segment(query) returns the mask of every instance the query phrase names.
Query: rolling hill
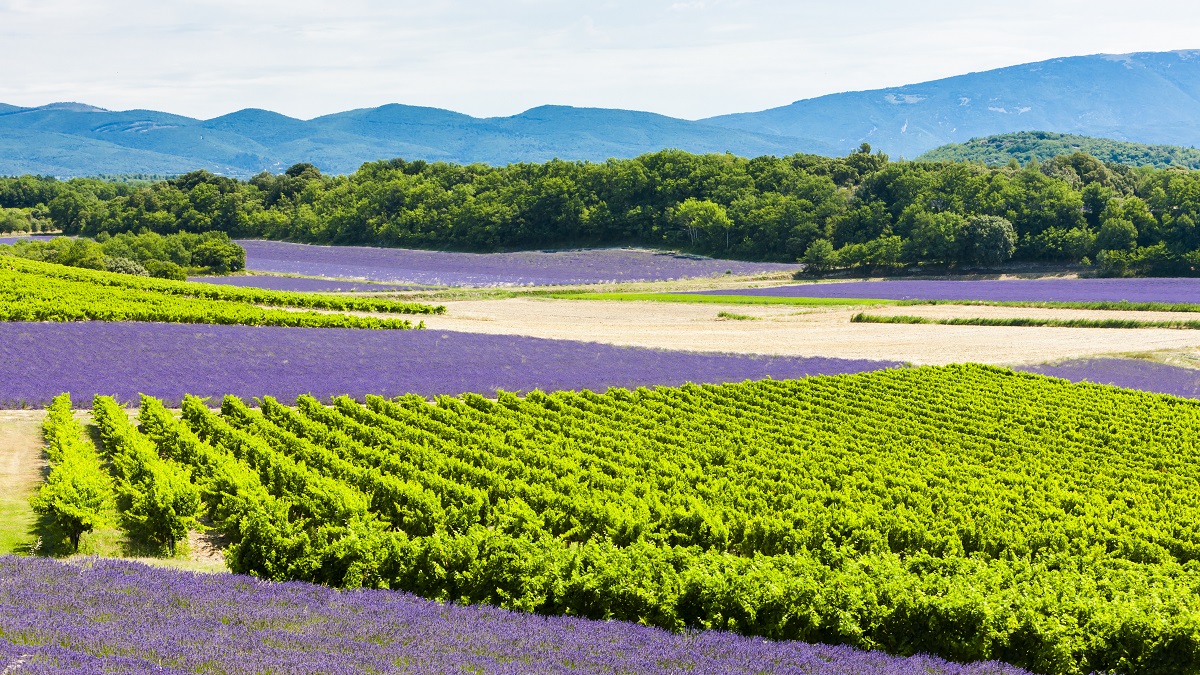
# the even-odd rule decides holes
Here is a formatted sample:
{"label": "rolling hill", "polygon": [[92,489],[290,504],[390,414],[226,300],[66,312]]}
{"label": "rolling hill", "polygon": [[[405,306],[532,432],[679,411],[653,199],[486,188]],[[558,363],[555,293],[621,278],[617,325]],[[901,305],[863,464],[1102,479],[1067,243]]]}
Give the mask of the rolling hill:
{"label": "rolling hill", "polygon": [[1157,168],[1182,167],[1200,170],[1200,150],[1171,145],[1153,145],[1094,138],[1085,136],[1036,131],[1005,134],[970,140],[965,143],[941,146],[921,155],[917,160],[980,161],[991,166],[1004,165],[1014,159],[1023,165],[1035,159],[1041,162],[1059,155],[1084,152],[1105,162],[1133,166],[1152,166]]}
{"label": "rolling hill", "polygon": [[476,118],[445,110],[393,104],[375,108],[348,111],[303,121],[265,110],[247,109],[205,121],[149,110],[109,111],[81,104],[54,104],[37,108],[0,107],[0,175],[32,173],[62,176],[128,173],[171,174],[204,168],[225,175],[246,176],[265,170],[277,172],[297,162],[311,162],[328,173],[348,173],[358,168],[363,162],[396,157],[469,163],[543,162],[554,158],[601,161],[674,147],[694,152],[730,152],[746,156],[789,154],[798,150],[831,153],[836,149],[817,142],[735,130],[643,112],[544,106],[507,118]]}
{"label": "rolling hill", "polygon": [[1010,132],[1040,130],[1157,144],[1200,145],[1200,51],[1081,56],[1062,58],[886,89],[835,94],[801,101],[770,110],[721,116],[701,121],[744,131],[782,136],[805,135],[846,151],[866,142],[892,155],[912,158],[941,145]]}
{"label": "rolling hill", "polygon": [[266,110],[245,109],[206,121],[150,110],[110,111],[79,103],[58,103],[30,109],[0,103],[0,174],[38,173],[62,176],[129,173],[172,174],[200,168],[243,177],[263,170],[275,171],[305,160],[330,173],[346,173],[367,161],[396,157],[469,163],[541,162],[554,158],[597,161],[633,156],[670,147],[695,152],[730,152],[745,156],[806,152],[841,156],[865,142],[895,157],[916,157],[941,146],[997,135],[1036,130],[1141,143],[1192,146],[1200,145],[1200,51],[1069,57],[879,90],[832,94],[765,111],[734,114],[693,121],[629,110],[542,106],[508,117],[478,118],[446,110],[394,104],[300,120]]}

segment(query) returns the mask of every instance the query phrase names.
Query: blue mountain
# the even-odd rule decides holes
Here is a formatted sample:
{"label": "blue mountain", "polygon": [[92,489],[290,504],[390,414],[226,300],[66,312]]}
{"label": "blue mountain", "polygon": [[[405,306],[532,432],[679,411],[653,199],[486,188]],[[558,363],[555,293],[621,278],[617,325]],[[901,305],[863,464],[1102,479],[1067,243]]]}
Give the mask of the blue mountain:
{"label": "blue mountain", "polygon": [[701,121],[747,132],[818,139],[845,152],[865,142],[890,154],[912,158],[941,145],[1000,134],[1036,130],[1156,144],[1191,146],[1200,144],[1200,50],[1061,58],[893,88],[828,95],[765,111],[727,115]]}
{"label": "blue mountain", "polygon": [[865,142],[894,156],[915,157],[936,147],[995,135],[1035,130],[1143,143],[1194,146],[1200,144],[1200,51],[1069,57],[885,89],[835,94],[796,102],[779,108],[692,121],[637,111],[544,105],[510,117],[478,118],[446,110],[394,104],[300,120],[266,110],[246,109],[206,121],[150,110],[111,111],[80,103],[58,103],[32,108],[0,104],[0,174],[36,173],[63,176],[124,173],[171,174],[202,168],[228,175],[245,176],[265,170],[278,171],[296,162],[311,162],[328,173],[348,173],[367,161],[397,157],[465,163],[541,162],[551,159],[603,161],[672,147],[698,153],[729,152],[745,156],[806,152],[841,156]]}
{"label": "blue mountain", "polygon": [[172,174],[201,168],[227,175],[246,176],[265,170],[278,171],[297,162],[311,162],[328,173],[348,173],[364,162],[395,157],[473,163],[543,162],[555,158],[600,161],[613,157],[629,157],[670,147],[701,153],[730,152],[741,155],[789,154],[799,149],[828,153],[834,149],[815,141],[748,132],[642,112],[546,106],[505,118],[477,118],[445,110],[394,104],[333,114],[305,121],[265,110],[247,109],[205,121],[149,110],[109,111],[80,104],[55,104],[34,108],[0,105],[0,175],[31,173],[64,176],[124,173]]}

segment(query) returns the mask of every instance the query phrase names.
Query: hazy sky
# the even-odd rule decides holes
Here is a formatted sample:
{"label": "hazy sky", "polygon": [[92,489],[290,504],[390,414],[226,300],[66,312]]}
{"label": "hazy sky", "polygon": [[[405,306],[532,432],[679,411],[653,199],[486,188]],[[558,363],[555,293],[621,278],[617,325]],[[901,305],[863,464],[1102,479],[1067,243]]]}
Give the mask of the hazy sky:
{"label": "hazy sky", "polygon": [[1200,2],[1159,0],[941,0],[905,2],[890,0],[615,0],[606,2],[443,0],[337,0],[0,0],[0,102],[31,106],[56,101],[81,101],[112,109],[149,108],[206,118],[248,107],[266,108],[301,118],[393,102],[442,107],[480,116],[509,115],[543,104],[632,108],[688,118],[768,108],[827,93],[890,86],[1066,55],[1200,48]]}

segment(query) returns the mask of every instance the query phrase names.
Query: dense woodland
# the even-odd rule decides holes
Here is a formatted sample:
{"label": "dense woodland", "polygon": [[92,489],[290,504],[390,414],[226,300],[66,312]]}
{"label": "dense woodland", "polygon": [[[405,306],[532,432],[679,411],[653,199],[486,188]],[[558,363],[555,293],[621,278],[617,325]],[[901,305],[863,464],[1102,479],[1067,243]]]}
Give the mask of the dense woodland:
{"label": "dense woodland", "polygon": [[349,176],[326,176],[310,165],[295,165],[282,175],[260,174],[245,182],[200,171],[150,185],[85,179],[63,181],[29,176],[0,180],[0,206],[70,234],[96,235],[145,231],[161,233],[221,231],[235,237],[282,239],[302,242],[481,251],[612,245],[669,247],[720,257],[810,262],[814,271],[849,267],[880,271],[918,264],[936,268],[991,266],[1010,259],[1092,264],[1099,274],[1191,275],[1200,261],[1200,237],[1195,226],[1200,210],[1200,171],[1109,165],[1080,152],[1045,162],[993,167],[968,162],[894,162],[865,146],[842,159],[810,155],[747,159],[729,155],[697,155],[671,150],[601,164],[559,161],[498,167],[396,160],[368,163]]}

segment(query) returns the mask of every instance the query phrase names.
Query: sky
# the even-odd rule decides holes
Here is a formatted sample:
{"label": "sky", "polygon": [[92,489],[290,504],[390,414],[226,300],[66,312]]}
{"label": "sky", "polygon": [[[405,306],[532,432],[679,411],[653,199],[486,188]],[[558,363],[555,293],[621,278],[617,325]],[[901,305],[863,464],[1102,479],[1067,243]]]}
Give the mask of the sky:
{"label": "sky", "polygon": [[904,3],[893,0],[621,0],[585,2],[562,0],[337,0],[0,0],[0,102],[26,107],[73,100],[111,109],[148,108],[206,119],[251,106],[306,119],[343,110],[397,103],[445,108],[477,116],[508,116],[542,104],[638,109],[689,119],[765,109],[824,94],[899,85],[1069,55],[1200,48],[1200,3],[1171,0],[926,0]]}

